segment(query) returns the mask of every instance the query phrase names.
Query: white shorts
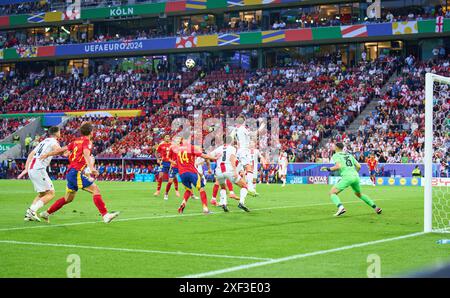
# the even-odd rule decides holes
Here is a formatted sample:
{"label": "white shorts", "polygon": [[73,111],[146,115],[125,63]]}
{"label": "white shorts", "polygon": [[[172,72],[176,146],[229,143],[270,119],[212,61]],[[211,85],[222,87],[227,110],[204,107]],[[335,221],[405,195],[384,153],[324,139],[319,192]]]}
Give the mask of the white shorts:
{"label": "white shorts", "polygon": [[244,167],[252,163],[252,160],[250,150],[247,148],[241,148],[237,150],[237,157],[239,161],[239,163],[243,165]]}
{"label": "white shorts", "polygon": [[220,184],[224,184],[227,179],[231,181],[233,183],[237,183],[240,179],[240,175],[236,180],[235,177],[234,178],[233,173],[229,172],[221,173],[223,172],[216,171],[216,175],[215,175],[219,183]]}
{"label": "white shorts", "polygon": [[52,182],[46,170],[44,169],[32,169],[28,171],[28,175],[33,184],[35,191],[39,193],[44,192],[51,190],[55,190]]}
{"label": "white shorts", "polygon": [[279,175],[282,176],[286,176],[287,174],[287,168],[283,167],[282,166],[279,170]]}

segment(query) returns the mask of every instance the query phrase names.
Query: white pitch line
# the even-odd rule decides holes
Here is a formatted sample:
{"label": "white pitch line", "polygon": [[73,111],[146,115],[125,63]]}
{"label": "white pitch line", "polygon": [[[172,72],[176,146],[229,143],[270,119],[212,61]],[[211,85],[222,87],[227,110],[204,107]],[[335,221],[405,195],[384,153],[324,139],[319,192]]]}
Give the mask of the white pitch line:
{"label": "white pitch line", "polygon": [[192,256],[217,258],[236,259],[261,260],[272,260],[269,258],[264,258],[248,256],[239,256],[225,255],[215,254],[193,253],[177,251],[160,251],[156,250],[136,249],[125,248],[103,247],[94,246],[76,245],[69,244],[47,243],[25,242],[20,241],[8,240],[0,240],[0,244],[4,243],[5,244],[21,245],[38,246],[62,247],[69,248],[89,249],[94,250],[104,250],[124,252],[144,253],[157,254],[183,255]]}
{"label": "white pitch line", "polygon": [[[1,228],[0,232],[5,231],[23,230],[30,229],[51,228],[56,227],[73,226],[89,224],[95,224],[104,223],[101,221],[90,221],[88,222],[80,222],[60,224],[47,224],[35,226],[12,227],[10,228]],[[120,218],[113,221],[118,222],[132,221],[153,219],[178,218],[197,216],[206,216],[202,213],[192,213],[180,215],[178,214],[171,215],[153,216],[146,217],[124,218]],[[330,203],[319,203],[317,204],[300,205],[292,206],[285,206],[271,207],[263,208],[251,209],[251,211],[255,211],[272,210],[278,209],[297,208],[301,208],[319,206],[323,206],[330,205]],[[346,204],[350,204],[362,202],[359,200],[357,201],[350,201],[344,203]],[[215,212],[210,215],[225,214],[224,212]],[[389,200],[387,199],[380,199],[376,201]],[[231,214],[234,211],[230,211]],[[239,210],[234,212],[240,212]]]}
{"label": "white pitch line", "polygon": [[205,272],[181,277],[182,278],[201,278],[232,272],[258,267],[280,263],[294,260],[304,258],[320,255],[336,252],[362,247],[393,241],[400,240],[408,238],[420,236],[425,234],[424,232],[414,233],[397,237],[389,238],[378,240],[355,244],[332,249],[317,251],[309,253],[299,254],[260,262],[232,267],[223,269]]}

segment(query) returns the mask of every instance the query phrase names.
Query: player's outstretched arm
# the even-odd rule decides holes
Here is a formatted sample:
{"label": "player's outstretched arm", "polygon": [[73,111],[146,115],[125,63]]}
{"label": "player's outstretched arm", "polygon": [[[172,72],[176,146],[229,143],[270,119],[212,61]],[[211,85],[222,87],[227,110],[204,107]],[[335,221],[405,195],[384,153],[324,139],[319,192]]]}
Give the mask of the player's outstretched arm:
{"label": "player's outstretched arm", "polygon": [[207,172],[210,176],[212,174],[211,163],[209,159],[206,159],[205,162],[207,166]]}
{"label": "player's outstretched arm", "polygon": [[321,167],[321,169],[319,170],[324,171],[336,171],[340,169],[341,167],[339,163],[336,163],[334,166],[330,167]]}
{"label": "player's outstretched arm", "polygon": [[17,178],[20,179],[28,173],[28,169],[32,159],[34,158],[35,154],[35,150],[32,150],[29,154],[27,158],[24,170],[19,174]]}
{"label": "player's outstretched arm", "polygon": [[361,168],[361,167],[360,163],[356,162],[355,165],[356,170],[359,172]]}
{"label": "player's outstretched arm", "polygon": [[61,147],[58,146],[60,145],[55,145],[51,148],[54,150],[45,154],[40,157],[40,160],[43,160],[51,156],[55,156],[60,155],[67,151],[68,150],[67,146]]}
{"label": "player's outstretched arm", "polygon": [[207,161],[213,160],[213,161],[217,159],[217,158],[213,156],[208,154],[203,153],[199,156],[206,160]]}

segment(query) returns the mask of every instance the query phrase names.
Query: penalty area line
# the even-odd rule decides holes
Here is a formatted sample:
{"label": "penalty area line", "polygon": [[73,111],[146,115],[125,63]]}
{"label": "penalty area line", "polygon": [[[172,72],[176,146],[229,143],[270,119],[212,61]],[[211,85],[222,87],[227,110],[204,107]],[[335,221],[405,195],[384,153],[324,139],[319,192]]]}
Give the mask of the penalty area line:
{"label": "penalty area line", "polygon": [[216,254],[194,253],[178,251],[165,251],[153,250],[141,249],[123,248],[105,247],[91,246],[70,244],[48,243],[28,242],[9,240],[0,240],[0,244],[9,244],[16,245],[35,246],[57,247],[70,248],[87,249],[96,250],[102,250],[124,252],[144,253],[155,254],[161,254],[180,255],[189,256],[206,257],[217,258],[234,259],[257,260],[273,260],[269,258],[264,258],[248,256],[242,256],[224,255]]}
{"label": "penalty area line", "polygon": [[274,259],[243,265],[236,266],[222,269],[195,274],[183,276],[180,278],[202,278],[207,277],[233,272],[264,266],[285,262],[291,261],[304,258],[336,252],[342,251],[383,243],[405,239],[420,236],[425,234],[425,232],[419,232],[417,233],[409,234],[401,236],[372,241],[345,246],[326,250],[322,250],[308,253],[300,254],[293,255],[281,258]]}

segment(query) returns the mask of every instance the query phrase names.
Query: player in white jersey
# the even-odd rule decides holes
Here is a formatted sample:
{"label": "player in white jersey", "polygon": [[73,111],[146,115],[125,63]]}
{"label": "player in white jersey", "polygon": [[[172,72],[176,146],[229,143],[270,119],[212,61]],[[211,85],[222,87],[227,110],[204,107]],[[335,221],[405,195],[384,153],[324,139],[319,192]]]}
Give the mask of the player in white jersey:
{"label": "player in white jersey", "polygon": [[279,157],[278,166],[278,173],[281,180],[283,182],[282,186],[283,188],[286,184],[286,180],[288,163],[287,154],[286,152],[282,152]]}
{"label": "player in white jersey", "polygon": [[49,157],[43,160],[39,158],[49,152],[60,149],[60,146],[57,139],[60,137],[60,131],[58,127],[52,127],[48,129],[49,137],[38,144],[29,154],[26,163],[25,168],[18,177],[19,179],[27,174],[32,182],[35,190],[38,194],[31,205],[27,210],[24,219],[26,221],[40,221],[39,217],[36,214],[38,210],[54,198],[55,193],[53,184],[47,172],[47,168],[53,157]]}
{"label": "player in white jersey", "polygon": [[255,193],[255,195],[259,195],[256,191],[256,187],[258,176],[258,163],[260,158],[262,164],[265,164],[266,162],[265,158],[263,156],[259,150],[260,149],[256,148],[255,142],[252,142],[251,145],[250,153],[252,161],[253,171],[253,178],[252,182]]}
{"label": "player in white jersey", "polygon": [[231,145],[232,139],[230,138],[225,138],[227,139],[224,145],[218,147],[210,154],[216,158],[216,168],[215,170],[216,178],[219,183],[221,187],[220,194],[221,205],[224,211],[228,213],[226,190],[226,181],[227,179],[241,187],[238,208],[239,208],[247,212],[251,211],[245,206],[245,199],[248,192],[246,183],[244,179],[239,175],[237,167],[237,149]]}
{"label": "player in white jersey", "polygon": [[[256,136],[257,132],[253,132],[248,129],[245,125],[245,117],[239,116],[237,119],[237,126],[233,130],[231,136],[236,138],[238,144],[237,157],[244,168],[246,172],[245,176],[248,187],[248,191],[251,195],[255,196],[255,190],[253,184],[253,168],[251,155],[250,150],[250,146],[251,138]],[[258,130],[258,131],[264,128],[262,125]]]}

